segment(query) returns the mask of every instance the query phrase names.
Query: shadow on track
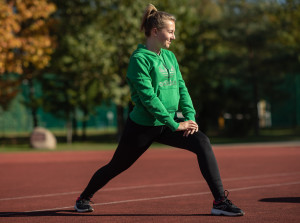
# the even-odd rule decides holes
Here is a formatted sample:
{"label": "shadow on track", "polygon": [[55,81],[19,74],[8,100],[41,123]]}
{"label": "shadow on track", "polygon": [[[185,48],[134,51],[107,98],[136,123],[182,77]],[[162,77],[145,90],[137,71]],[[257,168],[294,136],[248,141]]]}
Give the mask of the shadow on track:
{"label": "shadow on track", "polygon": [[146,216],[144,217],[150,216],[154,217],[156,216],[169,217],[167,216],[174,217],[174,216],[181,217],[185,217],[206,216],[214,216],[210,214],[150,214],[103,214],[79,213],[72,210],[52,210],[54,211],[50,211],[22,212],[0,212],[0,218],[7,217],[27,217],[56,216],[93,216],[100,217],[98,216],[107,217],[141,217]]}
{"label": "shadow on track", "polygon": [[286,203],[300,203],[300,197],[279,197],[275,198],[265,198],[258,200],[261,202],[271,202]]}

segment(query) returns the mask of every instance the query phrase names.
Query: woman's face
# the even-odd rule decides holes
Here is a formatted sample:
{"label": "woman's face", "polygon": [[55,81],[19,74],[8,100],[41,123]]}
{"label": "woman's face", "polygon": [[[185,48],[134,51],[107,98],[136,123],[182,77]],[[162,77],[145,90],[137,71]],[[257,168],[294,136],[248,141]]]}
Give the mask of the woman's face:
{"label": "woman's face", "polygon": [[175,40],[175,22],[172,20],[166,20],[165,23],[165,27],[161,29],[157,30],[157,34],[156,36],[158,41],[157,41],[160,48],[169,48],[172,41],[173,40]]}

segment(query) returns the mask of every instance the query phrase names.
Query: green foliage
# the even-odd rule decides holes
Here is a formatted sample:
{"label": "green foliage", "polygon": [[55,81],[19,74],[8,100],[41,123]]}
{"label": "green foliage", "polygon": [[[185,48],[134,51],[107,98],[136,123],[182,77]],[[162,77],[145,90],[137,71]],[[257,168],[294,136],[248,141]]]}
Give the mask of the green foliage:
{"label": "green foliage", "polygon": [[[299,27],[300,18],[299,1],[236,1],[222,0],[217,1],[207,0],[163,0],[151,2],[159,9],[176,15],[176,39],[171,49],[177,56],[183,76],[193,99],[201,129],[205,131],[209,126],[217,126],[217,118],[226,112],[231,113],[233,117],[242,114],[244,123],[239,123],[235,131],[239,133],[245,133],[252,128],[257,128],[257,103],[261,98],[276,100],[282,99],[283,94],[277,91],[276,87],[288,72],[295,73],[299,72],[300,48],[300,40]],[[127,107],[130,98],[129,91],[126,81],[126,73],[130,56],[136,47],[138,43],[143,43],[143,33],[139,32],[140,23],[144,9],[147,3],[141,0],[84,0],[64,1],[54,0],[57,6],[56,18],[58,22],[57,31],[58,47],[53,58],[51,66],[52,75],[51,79],[44,78],[45,107],[62,117],[69,118],[76,109],[80,109],[87,115],[93,112],[96,106],[103,102],[110,101],[121,107]],[[251,128],[250,123],[255,123]]]}
{"label": "green foliage", "polygon": [[[112,102],[123,107],[127,106],[130,100],[128,87],[125,79],[129,58],[142,36],[138,31],[139,24],[143,11],[144,5],[142,1],[102,1],[98,0],[90,1],[54,1],[58,8],[55,18],[57,19],[58,25],[56,32],[58,37],[58,47],[53,57],[50,70],[52,74],[51,81],[45,76],[42,80],[45,97],[44,109],[58,116],[69,120],[75,118],[75,110],[80,109],[85,115],[84,119],[87,120],[89,115],[95,110],[96,106],[104,102]],[[59,95],[56,98],[54,94]],[[54,100],[58,100],[56,104]]]}

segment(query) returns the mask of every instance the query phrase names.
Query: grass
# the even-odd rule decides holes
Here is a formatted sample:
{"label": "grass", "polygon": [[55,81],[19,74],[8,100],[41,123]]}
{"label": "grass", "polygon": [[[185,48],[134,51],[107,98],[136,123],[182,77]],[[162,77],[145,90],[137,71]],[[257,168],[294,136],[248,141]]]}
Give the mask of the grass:
{"label": "grass", "polygon": [[[59,143],[58,142],[57,147],[54,151],[84,151],[103,150],[113,150],[117,148],[118,144],[116,143],[95,143],[79,142],[75,142],[71,144],[65,143]],[[50,151],[50,152],[53,150],[46,150],[42,149],[40,150],[31,148],[29,144],[23,144],[21,145],[0,145],[0,153],[21,152],[28,152],[37,151],[41,152]],[[152,143],[154,144],[150,148],[168,147],[168,146],[163,145],[156,143]]]}
{"label": "grass", "polygon": [[[59,143],[58,142],[57,147],[54,151],[71,151],[90,150],[104,150],[115,149],[117,145],[115,142],[115,144],[111,143],[84,143],[76,142],[71,144],[65,143]],[[38,151],[42,152],[47,151],[51,151],[49,150],[45,150],[41,149],[41,150],[31,148],[29,144],[23,144],[19,145],[1,145],[0,148],[0,153],[13,152],[27,152]]]}
{"label": "grass", "polygon": [[[115,129],[97,130],[88,130],[88,135],[87,140],[83,142],[77,141],[71,144],[66,143],[64,131],[54,131],[58,141],[57,147],[55,151],[67,151],[110,150],[116,149],[117,145],[117,142],[115,134]],[[299,128],[281,128],[279,129],[262,129],[260,132],[260,136],[255,136],[254,134],[250,134],[245,137],[226,137],[216,136],[210,133],[206,134],[211,137],[210,138],[212,144],[244,143],[261,142],[269,142],[292,141],[300,141],[300,137]],[[29,133],[23,133],[19,134],[15,133],[11,133],[6,135],[6,137],[0,138],[0,153],[13,152],[17,152],[44,151],[46,150],[35,150],[30,147],[29,142]],[[159,144],[155,143],[150,147],[152,148],[163,147]]]}

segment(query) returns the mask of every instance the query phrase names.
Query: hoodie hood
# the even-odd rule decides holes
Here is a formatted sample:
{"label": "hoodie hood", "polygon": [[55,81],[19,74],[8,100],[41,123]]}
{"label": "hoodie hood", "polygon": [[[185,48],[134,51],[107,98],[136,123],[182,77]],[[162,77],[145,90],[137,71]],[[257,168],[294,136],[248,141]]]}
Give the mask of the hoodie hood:
{"label": "hoodie hood", "polygon": [[157,66],[159,64],[163,65],[164,68],[161,68],[163,69],[165,68],[169,73],[170,68],[170,66],[169,68],[170,63],[167,64],[166,62],[169,58],[173,58],[170,60],[176,60],[175,56],[174,55],[171,51],[166,50],[162,48],[161,48],[159,56],[157,53],[156,53],[147,49],[145,45],[141,44],[140,43],[135,51],[134,51],[132,56],[135,57],[141,57],[146,58],[150,61],[152,61],[155,65],[153,66]]}
{"label": "hoodie hood", "polygon": [[[133,55],[138,54],[140,53],[148,56],[152,56],[157,57],[158,55],[154,52],[147,49],[145,45],[141,44],[139,44],[137,48],[133,53]],[[162,50],[161,51],[162,53]]]}

